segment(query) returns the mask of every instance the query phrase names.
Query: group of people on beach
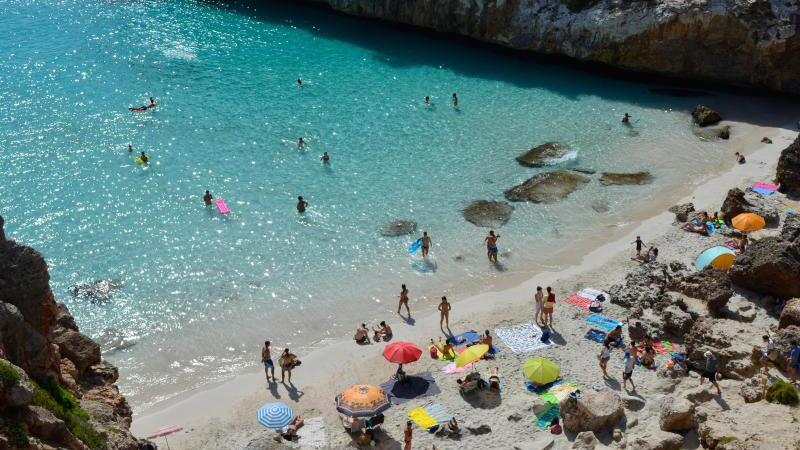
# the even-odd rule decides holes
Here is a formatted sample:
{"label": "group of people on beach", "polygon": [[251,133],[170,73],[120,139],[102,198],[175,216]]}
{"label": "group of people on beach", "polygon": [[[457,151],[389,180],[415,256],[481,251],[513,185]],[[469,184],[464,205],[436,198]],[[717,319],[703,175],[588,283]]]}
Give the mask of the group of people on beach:
{"label": "group of people on beach", "polygon": [[[285,383],[285,380],[288,376],[288,381],[291,386],[292,383],[291,378],[293,369],[300,365],[300,361],[296,355],[290,352],[290,348],[285,348],[278,359],[278,364],[281,369],[281,383]],[[275,366],[271,354],[271,342],[267,339],[262,347],[261,354],[261,361],[264,367],[266,378],[268,382],[275,383],[277,382],[274,371]]]}

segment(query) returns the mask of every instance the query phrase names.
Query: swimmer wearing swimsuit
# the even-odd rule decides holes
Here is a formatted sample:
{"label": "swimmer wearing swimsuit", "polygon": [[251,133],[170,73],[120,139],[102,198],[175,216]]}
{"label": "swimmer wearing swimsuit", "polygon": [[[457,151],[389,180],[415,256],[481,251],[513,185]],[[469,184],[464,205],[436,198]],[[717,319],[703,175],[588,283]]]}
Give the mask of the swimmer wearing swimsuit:
{"label": "swimmer wearing swimsuit", "polygon": [[489,230],[489,235],[485,238],[485,242],[487,246],[487,254],[490,262],[497,262],[498,250],[496,244],[497,240],[500,236],[495,234],[493,230]]}
{"label": "swimmer wearing swimsuit", "polygon": [[431,243],[431,238],[429,237],[427,232],[423,232],[422,243],[421,249],[423,258],[427,256],[429,252],[429,250]]}

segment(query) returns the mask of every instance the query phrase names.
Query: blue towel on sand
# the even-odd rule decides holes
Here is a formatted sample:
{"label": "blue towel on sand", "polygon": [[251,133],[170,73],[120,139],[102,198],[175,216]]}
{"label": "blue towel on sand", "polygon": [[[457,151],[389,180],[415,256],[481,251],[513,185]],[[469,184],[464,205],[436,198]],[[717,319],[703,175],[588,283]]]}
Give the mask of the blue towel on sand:
{"label": "blue towel on sand", "polygon": [[562,382],[561,378],[550,383],[543,385],[537,385],[529,381],[525,381],[525,386],[528,391],[534,393],[539,394]]}
{"label": "blue towel on sand", "polygon": [[612,330],[619,325],[623,325],[622,323],[615,320],[599,314],[592,314],[587,317],[586,322],[591,324],[596,327],[601,329],[607,332]]}
{"label": "blue towel on sand", "polygon": [[537,417],[536,423],[539,428],[543,430],[548,429],[550,427],[552,420],[560,415],[560,410],[558,405],[551,405],[545,412],[540,415],[535,416]]}
{"label": "blue towel on sand", "polygon": [[602,331],[595,329],[591,329],[586,333],[585,338],[598,343],[603,343],[606,337],[606,333]]}
{"label": "blue towel on sand", "polygon": [[480,336],[475,330],[471,330],[451,337],[447,339],[447,342],[457,346],[475,343],[480,341]]}

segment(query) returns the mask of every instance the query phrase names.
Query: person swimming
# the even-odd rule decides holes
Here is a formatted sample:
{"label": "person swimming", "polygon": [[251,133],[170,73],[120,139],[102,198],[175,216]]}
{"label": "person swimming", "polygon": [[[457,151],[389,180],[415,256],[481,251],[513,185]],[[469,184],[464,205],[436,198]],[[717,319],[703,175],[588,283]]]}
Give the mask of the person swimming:
{"label": "person swimming", "polygon": [[303,213],[305,212],[308,205],[308,202],[305,201],[302,196],[299,196],[298,199],[297,205],[296,205],[298,213]]}
{"label": "person swimming", "polygon": [[452,96],[452,98],[453,106],[457,108],[458,107],[459,99],[457,93],[453,93]]}
{"label": "person swimming", "polygon": [[300,148],[304,148],[305,146],[305,142],[302,136],[298,138],[297,147]]}
{"label": "person swimming", "polygon": [[130,144],[128,144],[128,152],[130,155],[133,151],[132,145]]}
{"label": "person swimming", "polygon": [[622,123],[627,124],[629,124],[631,116],[627,113],[625,113],[622,119]]}
{"label": "person swimming", "polygon": [[203,195],[203,200],[206,206],[211,206],[213,197],[209,190],[206,190],[204,196]]}
{"label": "person swimming", "polygon": [[301,79],[299,78],[296,80],[298,87],[303,87],[303,83]]}
{"label": "person swimming", "polygon": [[149,161],[149,159],[143,150],[140,154],[139,158],[142,164],[147,164]]}
{"label": "person swimming", "polygon": [[145,105],[139,106],[141,107],[130,107],[129,110],[133,112],[143,112],[157,107],[158,106],[153,97],[149,97],[149,103]]}
{"label": "person swimming", "polygon": [[501,235],[495,235],[494,231],[490,230],[488,235],[484,240],[487,246],[487,253],[489,261],[497,263],[498,249],[496,244],[497,240]]}
{"label": "person swimming", "polygon": [[424,101],[426,105],[430,105],[430,96],[425,96]]}
{"label": "person swimming", "polygon": [[329,164],[330,160],[330,158],[328,154],[328,152],[323,152],[323,154],[321,158],[320,158],[324,165],[325,164]]}

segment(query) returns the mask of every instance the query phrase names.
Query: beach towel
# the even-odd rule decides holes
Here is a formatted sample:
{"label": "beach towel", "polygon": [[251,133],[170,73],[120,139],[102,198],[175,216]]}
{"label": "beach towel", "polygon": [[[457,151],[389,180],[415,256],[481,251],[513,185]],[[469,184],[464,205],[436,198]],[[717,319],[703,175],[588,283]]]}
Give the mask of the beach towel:
{"label": "beach towel", "polygon": [[437,394],[441,392],[430,373],[427,372],[408,376],[404,380],[399,382],[394,377],[379,386],[388,394],[392,404],[398,405],[413,399]]}
{"label": "beach towel", "polygon": [[569,297],[564,300],[565,302],[576,306],[584,310],[588,310],[589,306],[592,302],[592,300],[586,298],[578,295],[574,295]]}
{"label": "beach towel", "polygon": [[439,424],[425,409],[421,407],[417,407],[408,412],[407,415],[415,424],[421,428],[427,430]]}
{"label": "beach towel", "polygon": [[448,338],[447,341],[457,346],[470,344],[480,342],[480,336],[475,330],[471,330]]}
{"label": "beach towel", "polygon": [[606,333],[600,330],[595,329],[591,329],[586,333],[585,338],[598,343],[603,343],[606,337]]}
{"label": "beach towel", "polygon": [[591,324],[596,327],[601,329],[607,332],[612,330],[619,325],[623,325],[622,323],[615,320],[599,314],[592,314],[586,318],[586,322]]}
{"label": "beach towel", "polygon": [[320,450],[329,448],[327,438],[324,421],[323,417],[316,417],[304,420],[304,426],[299,429],[297,433],[300,439],[299,440],[303,449],[318,449]]}
{"label": "beach towel", "polygon": [[739,250],[739,244],[737,241],[731,240],[727,240],[723,245],[728,248],[732,250]]}
{"label": "beach towel", "polygon": [[553,419],[560,416],[560,410],[558,405],[551,405],[542,413],[536,415],[536,424],[540,429],[545,430],[549,429],[550,426]]}
{"label": "beach towel", "polygon": [[460,368],[456,366],[455,362],[452,362],[439,369],[446,374],[458,374],[466,372],[472,370],[473,364],[468,365]]}
{"label": "beach towel", "polygon": [[603,291],[591,288],[587,288],[578,292],[577,295],[588,300],[593,301],[597,300],[597,297],[601,295],[604,297],[604,301],[610,301],[610,295]]}
{"label": "beach towel", "polygon": [[554,404],[558,404],[569,396],[570,393],[580,388],[579,384],[572,382],[566,381],[555,385],[550,388],[544,393],[540,394],[540,397],[549,403]]}
{"label": "beach towel", "polygon": [[560,379],[544,385],[537,385],[528,380],[523,383],[528,391],[536,394],[540,394],[545,392],[553,386],[562,382],[563,380]]}
{"label": "beach towel", "polygon": [[552,346],[552,343],[545,343],[541,342],[542,331],[540,327],[531,322],[527,322],[509,327],[495,329],[495,335],[501,339],[514,353],[525,353]]}
{"label": "beach towel", "polygon": [[777,190],[777,186],[771,183],[757,182],[752,185],[752,190],[762,195],[771,195]]}

